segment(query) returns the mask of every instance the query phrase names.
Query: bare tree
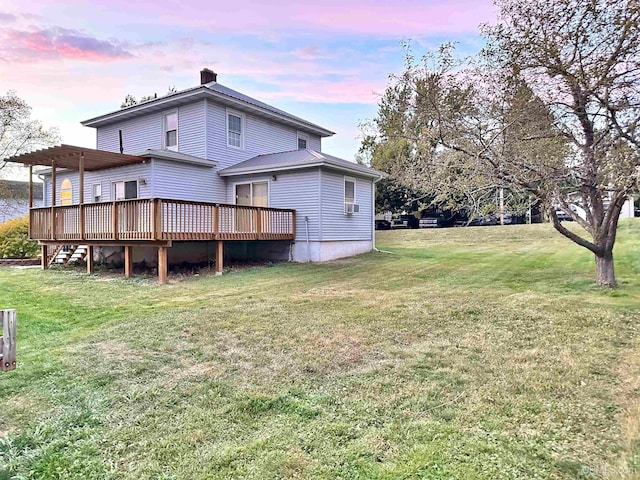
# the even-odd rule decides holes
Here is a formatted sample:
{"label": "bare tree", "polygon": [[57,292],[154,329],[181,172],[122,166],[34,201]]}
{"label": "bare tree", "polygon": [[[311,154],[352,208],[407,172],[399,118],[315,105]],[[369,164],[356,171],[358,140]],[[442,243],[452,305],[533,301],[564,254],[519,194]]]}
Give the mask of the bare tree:
{"label": "bare tree", "polygon": [[[461,61],[455,60],[451,45],[443,47],[438,55],[416,62],[409,53],[404,74],[396,77],[386,90],[375,124],[372,158],[388,158],[390,152],[397,154],[391,170],[408,184],[416,183],[445,197],[462,197],[479,204],[492,197],[498,188],[506,188],[520,198],[531,195],[543,203],[555,227],[561,234],[592,252],[596,261],[596,280],[599,285],[615,287],[613,250],[620,211],[628,196],[638,188],[640,158],[638,148],[638,128],[640,120],[640,4],[635,0],[496,0],[500,13],[497,25],[483,28],[488,45],[478,57]],[[562,224],[555,213],[560,208],[583,228],[583,233]],[[578,206],[585,213],[581,217],[571,206]]]}
{"label": "bare tree", "polygon": [[58,133],[54,130],[44,128],[40,121],[31,119],[31,107],[23,100],[18,97],[14,91],[10,91],[4,96],[0,96],[0,157],[1,167],[5,164],[4,160],[10,157],[31,151],[38,148],[49,146],[58,140]]}
{"label": "bare tree", "polygon": [[[143,96],[139,99],[134,96],[128,93],[125,98],[119,107],[122,109],[129,107],[152,100],[157,99],[159,94],[155,93],[151,95]],[[169,86],[167,92],[167,96],[177,92],[176,86]]]}
{"label": "bare tree", "polygon": [[[50,146],[59,140],[57,131],[53,129],[46,129],[39,121],[31,119],[31,109],[25,101],[18,97],[15,92],[10,91],[4,96],[0,96],[0,171],[2,177],[8,177],[16,176],[17,172],[11,171],[5,160],[10,157],[29,152],[36,149]],[[20,191],[10,187],[8,182],[1,182],[0,187],[0,197],[6,199],[2,204],[5,209],[11,208],[12,203],[11,199]]]}

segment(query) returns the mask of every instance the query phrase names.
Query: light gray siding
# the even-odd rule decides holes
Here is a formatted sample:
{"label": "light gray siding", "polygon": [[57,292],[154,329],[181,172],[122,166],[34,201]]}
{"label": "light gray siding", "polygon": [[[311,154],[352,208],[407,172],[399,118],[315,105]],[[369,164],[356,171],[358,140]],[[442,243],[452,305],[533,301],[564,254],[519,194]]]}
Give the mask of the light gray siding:
{"label": "light gray siding", "polygon": [[[85,203],[89,203],[93,202],[92,190],[94,184],[100,184],[102,191],[102,201],[111,201],[113,197],[113,183],[120,181],[138,180],[138,198],[151,198],[151,162],[147,163],[132,165],[111,169],[85,172],[84,188],[85,192]],[[76,171],[59,171],[56,175],[56,205],[60,205],[61,183],[66,179],[70,179],[72,186],[72,203],[75,204],[79,203],[79,173]],[[47,175],[44,187],[44,206],[51,206],[51,178]]]}
{"label": "light gray siding", "polygon": [[224,203],[226,199],[225,182],[217,173],[216,169],[207,167],[178,163],[165,160],[153,159],[153,177],[152,182],[153,196],[163,198]]}
{"label": "light gray siding", "polygon": [[161,112],[153,112],[137,118],[116,123],[97,129],[97,149],[119,152],[119,136],[118,131],[122,130],[124,153],[131,154],[138,154],[148,149],[163,149],[164,121],[164,114],[175,111],[178,115],[178,152],[193,155],[205,159],[206,151],[205,128],[205,101],[199,101],[191,104],[181,106]]}
{"label": "light gray siding", "polygon": [[[320,202],[322,232],[321,241],[354,240],[370,240],[372,236],[373,221],[372,198],[373,183],[371,179],[344,174],[321,168],[321,204]],[[356,180],[356,202],[359,206],[360,211],[351,215],[344,215],[344,182],[345,176]]]}
{"label": "light gray siding", "polygon": [[[231,148],[227,146],[227,125],[226,120],[227,110],[225,106],[216,104],[207,100],[207,136],[206,140],[207,148],[207,158],[219,162],[219,168],[225,168],[258,155],[273,153],[297,149],[298,129],[277,123],[249,113],[244,113],[244,149]],[[309,148],[320,150],[320,137],[309,134]]]}
{"label": "light gray siding", "polygon": [[308,148],[314,150],[318,152],[321,152],[321,137],[319,136],[309,134]]}
{"label": "light gray siding", "polygon": [[235,184],[265,180],[269,182],[269,206],[276,208],[287,208],[296,210],[296,241],[306,241],[305,216],[309,218],[309,231],[310,241],[316,241],[320,240],[319,195],[319,187],[320,171],[317,167],[287,172],[278,172],[274,182],[272,175],[249,175],[227,178],[227,203],[235,203]]}
{"label": "light gray siding", "polygon": [[119,122],[103,127],[97,128],[97,149],[115,152],[119,152],[119,136],[118,131],[122,130],[124,153],[136,155],[147,149],[158,149],[162,148],[162,134],[163,116],[160,112],[155,112],[137,118]]}
{"label": "light gray siding", "polygon": [[[244,112],[244,146],[243,150],[227,147],[227,126],[226,119],[227,107],[208,100],[200,100],[195,102],[160,112],[152,112],[137,118],[114,123],[97,129],[97,149],[119,152],[119,136],[118,131],[122,129],[124,153],[138,154],[147,149],[163,149],[164,115],[173,111],[178,112],[178,151],[199,157],[219,161],[219,168],[224,168],[258,155],[291,150],[296,150],[299,129],[272,121],[263,117]],[[308,148],[321,152],[321,138],[317,135],[304,132],[308,139]]]}
{"label": "light gray siding", "polygon": [[206,158],[205,114],[205,100],[188,105],[182,106],[178,108],[178,151],[187,154],[202,158]]}

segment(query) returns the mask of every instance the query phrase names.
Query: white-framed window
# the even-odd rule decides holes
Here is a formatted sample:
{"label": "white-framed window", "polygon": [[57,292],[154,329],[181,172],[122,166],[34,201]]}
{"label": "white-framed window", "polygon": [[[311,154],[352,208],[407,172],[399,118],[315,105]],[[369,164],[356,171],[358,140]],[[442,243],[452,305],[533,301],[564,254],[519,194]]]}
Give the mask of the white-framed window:
{"label": "white-framed window", "polygon": [[227,110],[227,146],[233,148],[240,149],[244,149],[244,140],[245,118],[244,114],[231,110]]}
{"label": "white-framed window", "polygon": [[119,181],[113,183],[113,197],[115,201],[138,198],[138,180],[131,180],[129,181]]}
{"label": "white-framed window", "polygon": [[99,183],[92,185],[92,192],[93,200],[96,204],[97,203],[102,201],[102,185]]}
{"label": "white-framed window", "polygon": [[177,111],[173,111],[165,114],[164,117],[164,147],[169,150],[178,151],[178,115]]}
{"label": "white-framed window", "polygon": [[261,181],[257,181],[248,183],[243,183],[235,184],[235,204],[238,205],[269,207],[269,182],[265,180]]}
{"label": "white-framed window", "polygon": [[355,204],[356,202],[355,189],[356,191],[356,179],[349,177],[344,177],[344,202],[346,203]]}
{"label": "white-framed window", "polygon": [[308,144],[308,135],[305,134],[300,132],[297,132],[297,146],[298,150],[305,149],[307,148]]}
{"label": "white-framed window", "polygon": [[359,208],[356,204],[356,182],[355,178],[349,177],[344,177],[344,210],[346,215],[350,215],[359,211]]}

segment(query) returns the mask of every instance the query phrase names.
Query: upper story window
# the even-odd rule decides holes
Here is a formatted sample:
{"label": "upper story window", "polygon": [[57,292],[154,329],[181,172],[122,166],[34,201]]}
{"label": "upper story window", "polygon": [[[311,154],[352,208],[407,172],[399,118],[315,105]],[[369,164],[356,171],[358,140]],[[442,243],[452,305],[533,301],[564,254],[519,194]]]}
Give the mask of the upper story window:
{"label": "upper story window", "polygon": [[164,129],[165,131],[164,142],[165,149],[177,151],[178,147],[178,116],[177,112],[172,112],[164,115]]}
{"label": "upper story window", "polygon": [[227,138],[228,140],[227,145],[233,148],[244,149],[244,115],[240,113],[227,110]]}
{"label": "upper story window", "polygon": [[308,142],[308,136],[300,132],[297,133],[298,150],[305,149],[307,148]]}

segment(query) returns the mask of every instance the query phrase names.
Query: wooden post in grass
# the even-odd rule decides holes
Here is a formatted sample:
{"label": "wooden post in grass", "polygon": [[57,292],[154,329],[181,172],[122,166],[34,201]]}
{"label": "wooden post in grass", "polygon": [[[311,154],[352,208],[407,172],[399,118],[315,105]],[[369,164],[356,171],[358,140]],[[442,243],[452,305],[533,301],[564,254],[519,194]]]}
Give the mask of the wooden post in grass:
{"label": "wooden post in grass", "polygon": [[16,310],[11,309],[9,310],[0,310],[0,322],[2,326],[2,335],[0,338],[0,371],[8,371],[16,369],[16,333],[17,319]]}
{"label": "wooden post in grass", "polygon": [[158,282],[161,284],[166,284],[167,282],[168,265],[167,258],[167,247],[158,247]]}
{"label": "wooden post in grass", "polygon": [[87,246],[86,261],[87,273],[91,275],[94,271],[94,247],[91,245]]}
{"label": "wooden post in grass", "polygon": [[216,247],[215,270],[215,275],[222,275],[223,267],[224,242],[219,240],[216,243]]}
{"label": "wooden post in grass", "polygon": [[130,278],[132,274],[133,263],[132,258],[132,246],[125,246],[124,249],[124,272],[125,278]]}
{"label": "wooden post in grass", "polygon": [[44,244],[41,244],[41,268],[45,271],[48,267],[48,259],[47,254],[48,250],[48,246]]}

